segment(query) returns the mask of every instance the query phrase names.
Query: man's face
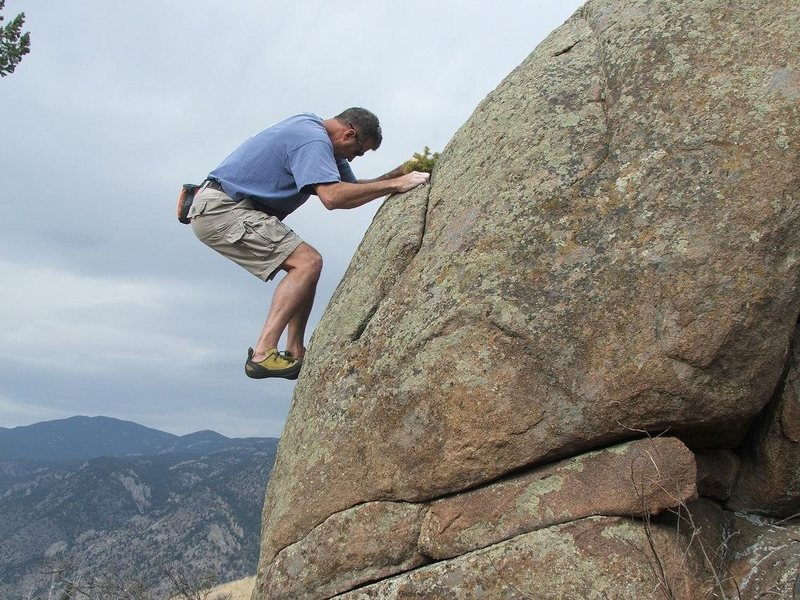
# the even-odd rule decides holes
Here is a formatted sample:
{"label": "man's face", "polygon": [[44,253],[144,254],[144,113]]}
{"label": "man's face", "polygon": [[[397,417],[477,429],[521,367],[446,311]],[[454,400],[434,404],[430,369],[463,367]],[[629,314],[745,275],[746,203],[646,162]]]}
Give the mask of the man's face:
{"label": "man's face", "polygon": [[370,141],[363,138],[351,123],[347,123],[347,128],[342,133],[339,140],[333,140],[335,158],[344,158],[349,161],[351,161],[358,157],[362,156],[368,151],[372,149]]}

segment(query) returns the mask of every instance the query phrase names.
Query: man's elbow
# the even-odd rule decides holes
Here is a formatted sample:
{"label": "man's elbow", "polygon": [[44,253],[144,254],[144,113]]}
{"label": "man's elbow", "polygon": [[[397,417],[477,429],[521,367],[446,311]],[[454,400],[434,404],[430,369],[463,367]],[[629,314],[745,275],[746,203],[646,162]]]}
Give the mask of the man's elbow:
{"label": "man's elbow", "polygon": [[333,184],[329,185],[317,185],[315,191],[324,207],[328,210],[333,210],[341,208],[341,197],[336,188],[337,184]]}
{"label": "man's elbow", "polygon": [[327,195],[317,194],[323,206],[328,210],[334,210],[340,208],[340,206],[335,198]]}

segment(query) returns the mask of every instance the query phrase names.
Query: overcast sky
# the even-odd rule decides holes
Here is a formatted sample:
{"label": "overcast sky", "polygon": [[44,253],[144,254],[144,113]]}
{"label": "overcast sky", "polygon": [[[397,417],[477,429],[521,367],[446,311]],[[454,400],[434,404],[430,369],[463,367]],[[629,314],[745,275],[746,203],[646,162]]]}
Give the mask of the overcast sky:
{"label": "overcast sky", "polygon": [[[205,247],[174,216],[175,199],[182,182],[198,182],[244,139],[268,125],[298,112],[314,112],[325,119],[350,106],[364,106],[379,115],[385,138],[380,150],[353,162],[355,174],[366,179],[386,172],[426,146],[441,151],[479,102],[547,36],[580,6],[581,0],[429,1],[381,2],[298,0],[291,2],[210,2],[206,0],[37,2],[7,0],[6,20],[24,10],[33,48],[14,74],[0,80],[0,203],[3,227],[0,261],[0,427],[11,427],[81,414],[112,416],[178,434],[210,428],[229,436],[280,436],[295,383],[282,380],[249,380],[242,372],[247,347],[255,343],[274,289]],[[313,330],[381,201],[356,210],[327,212],[314,196],[286,222],[325,257],[325,265],[309,330]]]}

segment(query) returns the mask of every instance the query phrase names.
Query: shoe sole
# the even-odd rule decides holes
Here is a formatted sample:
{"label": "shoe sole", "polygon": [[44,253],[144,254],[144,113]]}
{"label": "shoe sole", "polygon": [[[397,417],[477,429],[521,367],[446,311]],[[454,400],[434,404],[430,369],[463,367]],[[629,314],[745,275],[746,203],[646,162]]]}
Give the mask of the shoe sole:
{"label": "shoe sole", "polygon": [[302,365],[294,365],[291,367],[284,369],[277,370],[267,369],[259,365],[248,363],[245,367],[245,372],[248,377],[255,379],[276,378],[297,379]]}

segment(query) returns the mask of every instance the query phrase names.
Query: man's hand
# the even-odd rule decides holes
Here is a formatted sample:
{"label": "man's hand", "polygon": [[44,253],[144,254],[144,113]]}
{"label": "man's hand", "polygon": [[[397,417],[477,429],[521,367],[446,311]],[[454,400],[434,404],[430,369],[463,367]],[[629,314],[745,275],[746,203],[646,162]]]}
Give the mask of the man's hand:
{"label": "man's hand", "polygon": [[430,178],[430,174],[423,172],[414,171],[398,178],[400,185],[399,193],[403,193],[422,185],[426,185]]}
{"label": "man's hand", "polygon": [[388,172],[374,179],[359,179],[359,183],[366,183],[391,180],[397,179],[411,173],[415,169],[407,169],[408,162],[405,162]]}

